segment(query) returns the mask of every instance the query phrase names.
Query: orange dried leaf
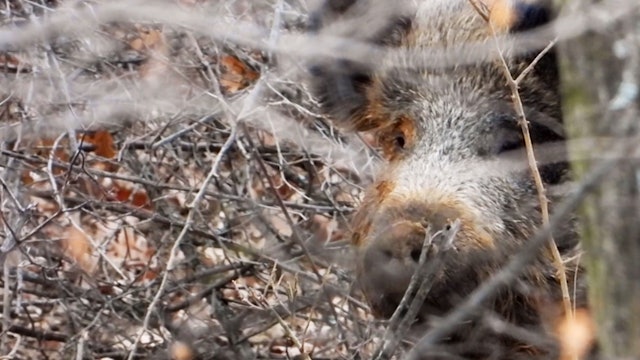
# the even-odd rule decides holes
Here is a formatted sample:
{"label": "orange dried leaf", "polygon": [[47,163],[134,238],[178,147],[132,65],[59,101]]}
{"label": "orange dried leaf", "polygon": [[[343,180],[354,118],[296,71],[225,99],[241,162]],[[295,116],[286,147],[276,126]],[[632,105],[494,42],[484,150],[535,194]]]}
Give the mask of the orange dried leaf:
{"label": "orange dried leaf", "polygon": [[139,282],[146,284],[150,283],[151,282],[157,278],[159,274],[158,271],[151,269],[147,269],[142,275],[139,279]]}
{"label": "orange dried leaf", "polygon": [[95,147],[93,151],[96,155],[106,158],[111,159],[115,158],[116,154],[117,154],[116,149],[112,135],[108,131],[104,130],[98,130],[79,135],[78,140],[91,144]]}
{"label": "orange dried leaf", "polygon": [[142,51],[144,48],[144,43],[142,39],[140,38],[136,38],[131,41],[130,40],[129,46],[134,50],[138,51]]}
{"label": "orange dried leaf", "polygon": [[259,74],[235,56],[225,55],[221,57],[220,62],[221,68],[220,83],[224,91],[228,93],[233,93],[242,90],[257,80]]}
{"label": "orange dried leaf", "polygon": [[116,201],[123,202],[128,202],[131,196],[132,192],[133,191],[129,188],[122,187],[118,186],[114,186],[114,198]]}
{"label": "orange dried leaf", "polygon": [[146,193],[146,192],[140,190],[136,190],[133,194],[131,198],[131,204],[138,207],[150,208],[151,203],[149,198]]}
{"label": "orange dried leaf", "polygon": [[160,48],[164,47],[164,39],[163,35],[161,31],[156,29],[150,29],[145,27],[141,27],[137,29],[139,30],[138,37],[133,38],[129,43],[130,48],[137,51],[150,50],[156,50]]}
{"label": "orange dried leaf", "polygon": [[284,200],[288,200],[292,195],[296,193],[295,189],[286,182],[278,173],[271,178],[275,187],[274,191],[275,190],[279,197]]}
{"label": "orange dried leaf", "polygon": [[113,286],[109,284],[102,284],[97,286],[98,290],[102,295],[114,295],[116,294],[115,290]]}
{"label": "orange dried leaf", "polygon": [[13,72],[11,73],[20,72],[26,72],[30,71],[30,67],[14,55],[6,53],[0,55],[0,71]]}
{"label": "orange dried leaf", "polygon": [[113,189],[113,199],[119,202],[128,203],[140,208],[151,209],[151,202],[146,192],[140,189],[136,190],[129,184],[120,182],[114,184]]}
{"label": "orange dried leaf", "polygon": [[149,56],[147,60],[142,64],[139,70],[140,75],[145,78],[156,75],[166,75],[166,62],[162,61],[160,55],[167,54],[167,46],[162,31],[155,29],[142,28],[139,33],[139,37],[133,40],[130,45],[135,50],[142,52],[146,52]]}
{"label": "orange dried leaf", "polygon": [[148,49],[156,49],[160,47],[164,46],[164,42],[163,37],[161,31],[157,30],[149,30],[141,34],[141,38],[145,47]]}
{"label": "orange dried leaf", "polygon": [[[57,144],[55,144],[55,140],[50,138],[40,138],[36,143],[33,149],[33,154],[45,158],[50,158],[52,150],[53,152],[53,160],[61,162],[68,162],[70,158],[68,151],[68,141],[61,141]],[[58,175],[64,171],[64,169],[54,167],[54,174]],[[55,151],[53,149],[54,145],[56,145]]]}
{"label": "orange dried leaf", "polygon": [[27,186],[33,184],[34,180],[31,175],[31,172],[28,170],[23,170],[21,174],[21,180],[23,184]]}
{"label": "orange dried leaf", "polygon": [[79,267],[87,273],[91,273],[95,265],[92,259],[92,247],[86,234],[78,229],[74,226],[69,226],[65,233],[64,242],[63,240],[65,254],[74,260]]}
{"label": "orange dried leaf", "polygon": [[175,341],[171,346],[171,354],[172,360],[190,360],[194,359],[194,355],[193,351],[189,345],[185,343],[180,341]]}

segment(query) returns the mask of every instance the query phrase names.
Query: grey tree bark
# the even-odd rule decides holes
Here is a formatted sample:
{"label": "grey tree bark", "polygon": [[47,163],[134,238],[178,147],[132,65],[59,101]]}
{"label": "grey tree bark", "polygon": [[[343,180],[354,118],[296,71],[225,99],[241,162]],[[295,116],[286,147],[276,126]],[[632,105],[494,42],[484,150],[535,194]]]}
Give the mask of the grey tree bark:
{"label": "grey tree bark", "polygon": [[[561,43],[559,49],[562,79],[564,115],[567,129],[572,140],[569,145],[573,168],[578,180],[603,161],[616,161],[614,169],[596,191],[585,201],[580,214],[584,253],[582,261],[587,270],[590,289],[589,296],[597,328],[598,341],[605,359],[640,358],[640,148],[640,4],[635,0],[615,1],[575,0],[556,0],[562,10],[561,15],[570,15],[577,23],[591,29],[577,38]],[[616,7],[622,4],[630,5],[631,11],[620,13]],[[613,16],[620,17],[614,21]]]}

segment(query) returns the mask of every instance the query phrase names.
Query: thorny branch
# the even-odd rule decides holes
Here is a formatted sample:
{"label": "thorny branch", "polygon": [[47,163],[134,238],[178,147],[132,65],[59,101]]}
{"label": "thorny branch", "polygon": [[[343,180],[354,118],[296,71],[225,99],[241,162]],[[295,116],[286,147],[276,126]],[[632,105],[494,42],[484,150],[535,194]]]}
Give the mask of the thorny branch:
{"label": "thorny branch", "polygon": [[417,268],[412,276],[408,287],[400,303],[388,323],[382,343],[373,356],[375,360],[391,358],[401,340],[405,338],[432,286],[435,278],[442,265],[442,259],[454,246],[454,240],[459,230],[460,224],[459,219],[447,229],[440,229],[426,237],[422,248]]}
{"label": "thorny branch", "polygon": [[[522,80],[534,67],[552,48],[556,44],[556,40],[549,43],[523,71],[514,79],[502,51],[498,48],[500,55],[500,60],[508,85],[511,90],[514,107],[518,117],[518,122],[522,132],[529,166],[538,194],[542,218],[542,225],[548,227],[549,225],[549,201],[546,195],[546,191],[538,166],[529,129],[529,125],[526,117],[523,103],[519,91],[519,86]],[[566,269],[560,252],[551,232],[548,241],[549,243],[548,248],[556,270],[557,277],[561,287],[565,316],[569,317],[573,317],[573,310],[566,274]],[[490,24],[495,39],[495,31],[492,24]]]}

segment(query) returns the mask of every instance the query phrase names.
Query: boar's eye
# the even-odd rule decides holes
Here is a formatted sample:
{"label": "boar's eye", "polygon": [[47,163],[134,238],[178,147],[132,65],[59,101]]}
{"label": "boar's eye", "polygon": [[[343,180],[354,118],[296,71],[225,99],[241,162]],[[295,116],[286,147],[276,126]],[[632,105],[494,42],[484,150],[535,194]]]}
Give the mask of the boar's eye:
{"label": "boar's eye", "polygon": [[499,136],[495,145],[495,149],[494,153],[497,155],[503,154],[503,153],[519,149],[524,147],[524,141],[521,134],[517,132],[513,131],[506,131]]}
{"label": "boar's eye", "polygon": [[395,146],[399,149],[404,149],[406,144],[406,140],[404,134],[397,134],[394,140],[395,142]]}
{"label": "boar's eye", "polygon": [[[498,155],[509,151],[521,149],[525,147],[522,131],[515,118],[509,115],[502,115],[494,118],[494,121],[492,129],[494,136],[492,136],[493,142],[488,148],[491,154]],[[527,118],[528,122],[529,131],[532,143],[537,144],[548,142],[559,141],[564,139],[564,134],[561,126],[557,126],[552,121],[548,120],[536,113],[533,113]]]}
{"label": "boar's eye", "polygon": [[500,155],[507,152],[520,149],[524,147],[524,142],[522,132],[514,117],[506,115],[502,115],[494,118],[492,142],[488,147],[490,155]]}
{"label": "boar's eye", "polygon": [[416,130],[414,121],[407,117],[402,116],[397,118],[388,126],[378,130],[377,134],[381,148],[385,157],[389,160],[393,160],[398,159],[407,154],[407,150],[411,149],[416,139]]}

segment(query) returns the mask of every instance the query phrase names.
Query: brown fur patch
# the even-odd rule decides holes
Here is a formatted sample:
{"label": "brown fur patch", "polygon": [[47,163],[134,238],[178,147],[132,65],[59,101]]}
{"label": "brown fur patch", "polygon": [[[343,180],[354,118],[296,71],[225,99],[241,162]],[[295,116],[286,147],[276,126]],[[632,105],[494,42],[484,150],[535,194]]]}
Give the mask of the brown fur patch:
{"label": "brown fur patch", "polygon": [[391,123],[391,119],[382,104],[381,99],[381,87],[380,80],[376,78],[372,78],[370,83],[363,89],[366,99],[366,101],[363,108],[359,108],[356,114],[355,114],[344,123],[346,130],[363,132],[378,129]]}
{"label": "brown fur patch", "polygon": [[374,187],[376,191],[375,195],[379,200],[380,201],[389,195],[393,190],[394,186],[393,182],[392,182],[388,180],[382,180],[375,184]]}
{"label": "brown fur patch", "polygon": [[358,248],[364,247],[366,239],[371,227],[371,223],[368,221],[360,221],[354,220],[353,224],[354,226],[352,232],[351,240],[353,245]]}
{"label": "brown fur patch", "polygon": [[[381,211],[397,211],[400,216],[409,202],[418,199],[424,199],[424,194],[404,194],[400,196],[390,196],[395,186],[392,181],[382,180],[374,185],[365,196],[365,200],[361,205],[353,220],[352,237],[352,242],[355,247],[363,249],[367,247],[369,243],[368,239],[372,224],[372,218]],[[469,208],[452,197],[440,195],[430,196],[431,200],[426,201],[429,213],[442,213],[444,209],[458,214],[457,218],[461,221],[460,235],[465,239],[459,244],[461,249],[467,248],[486,249],[495,248],[496,245],[492,236],[478,226],[478,222],[473,213]],[[456,218],[446,219],[453,222]]]}
{"label": "brown fur patch", "polygon": [[[410,202],[414,202],[418,199],[426,204],[429,213],[438,213],[455,212],[461,223],[461,233],[465,239],[462,245],[464,247],[472,247],[482,249],[490,249],[496,246],[493,237],[478,225],[479,223],[471,209],[455,198],[444,194],[439,194],[435,191],[425,190],[425,193],[415,194],[405,194],[387,197],[380,204],[380,209],[385,212],[389,209],[402,209]],[[448,218],[447,221],[453,222],[457,218]],[[424,194],[429,194],[426,198]]]}
{"label": "brown fur patch", "polygon": [[380,207],[381,203],[390,195],[396,185],[391,180],[380,180],[367,190],[363,202],[354,216],[352,224],[353,226],[351,233],[352,243],[357,247],[363,246],[371,227],[371,218]]}
{"label": "brown fur patch", "polygon": [[376,207],[374,196],[365,196],[364,202],[359,207],[352,220],[351,239],[354,246],[358,248],[365,246],[366,239],[371,228],[371,215],[373,215]]}
{"label": "brown fur patch", "polygon": [[476,244],[479,248],[486,249],[494,248],[495,244],[492,237],[483,230],[479,229],[475,226],[469,226],[468,223],[466,229],[465,226],[464,217],[463,219],[463,227],[462,231],[472,243]]}
{"label": "brown fur patch", "polygon": [[459,214],[462,225],[462,231],[470,238],[468,239],[477,244],[482,248],[492,248],[494,245],[492,237],[483,230],[474,225],[479,222],[475,219],[475,214],[470,209],[455,198],[447,196],[443,196],[441,200],[437,204],[439,207],[455,209]]}

